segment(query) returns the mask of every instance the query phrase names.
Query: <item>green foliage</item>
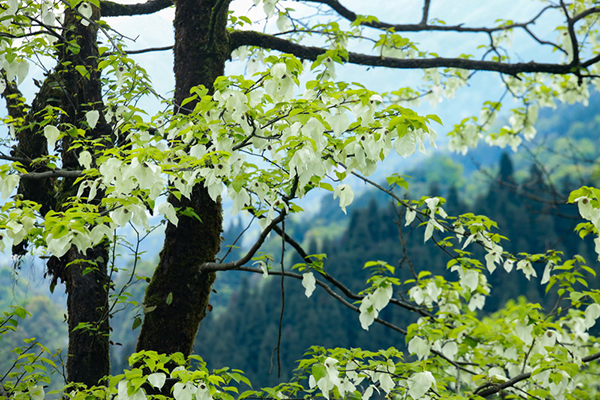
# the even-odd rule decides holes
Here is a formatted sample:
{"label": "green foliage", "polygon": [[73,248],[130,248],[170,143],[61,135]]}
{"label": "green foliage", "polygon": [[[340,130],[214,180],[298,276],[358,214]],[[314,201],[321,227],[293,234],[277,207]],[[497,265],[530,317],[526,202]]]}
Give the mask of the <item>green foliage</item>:
{"label": "green foliage", "polygon": [[[405,158],[436,145],[439,117],[413,110],[421,96],[437,103],[468,84],[473,71],[499,71],[508,94],[517,100],[504,124],[493,125],[502,104],[496,101],[484,101],[480,116],[466,117],[449,131],[448,149],[464,154],[483,140],[492,145],[515,150],[535,137],[539,109],[562,103],[586,102],[599,74],[596,1],[583,0],[546,7],[526,24],[500,19],[490,28],[468,28],[429,18],[429,1],[418,24],[383,24],[377,17],[357,16],[336,2],[331,7],[346,19],[338,21],[317,16],[311,22],[276,0],[255,0],[269,18],[277,16],[277,34],[235,30],[259,27],[251,19],[228,12],[229,2],[193,3],[206,9],[193,15],[178,9],[177,16],[199,24],[191,28],[176,21],[175,68],[179,72],[175,100],[162,98],[152,87],[147,72],[127,53],[123,37],[98,18],[101,4],[97,0],[27,2],[11,0],[0,9],[0,92],[7,102],[6,133],[0,154],[0,249],[45,256],[54,279],[67,281],[70,340],[67,367],[79,362],[91,376],[79,377],[73,367],[68,378],[89,383],[72,382],[55,394],[71,398],[163,399],[233,400],[237,397],[285,398],[370,398],[376,392],[389,398],[478,398],[501,392],[545,398],[597,398],[596,378],[599,345],[592,329],[600,315],[600,292],[586,259],[599,259],[600,191],[589,184],[573,191],[570,198],[585,221],[577,226],[580,237],[593,236],[594,250],[572,255],[539,240],[561,238],[565,230],[534,203],[516,198],[507,186],[521,192],[510,156],[503,154],[495,184],[469,209],[448,213],[449,202],[440,193],[403,199],[394,188],[409,189],[405,176],[391,175],[387,188],[367,179],[391,153]],[[218,354],[245,333],[251,341],[226,360],[228,364],[251,360],[264,369],[256,354],[276,351],[278,363],[283,345],[313,346],[290,377],[290,355],[285,355],[289,382],[240,393],[236,384],[250,384],[241,372],[224,367],[210,372],[200,357],[181,354],[134,353],[123,371],[98,381],[108,370],[109,319],[122,307],[132,307],[133,327],[153,325],[148,335],[156,342],[171,340],[188,348],[207,307],[216,272],[239,268],[264,275],[281,274],[280,286],[247,287],[229,304],[246,312],[240,316],[224,313],[225,328],[208,331],[219,340],[208,348]],[[381,210],[375,202],[353,214],[344,237],[307,252],[286,236],[285,217],[304,214],[300,200],[318,191],[332,192],[341,213],[354,202],[354,177],[380,189],[395,206]],[[47,348],[29,338],[17,347],[3,386],[14,398],[43,398],[49,368],[58,369]],[[234,214],[248,211],[261,225],[260,239],[239,262],[213,262],[221,231],[221,198],[229,197]],[[422,69],[424,84],[379,94],[359,82],[336,81],[336,70],[348,64]],[[131,283],[147,281],[135,273],[142,254],[138,245],[154,230],[149,216],[155,214],[167,222],[167,244],[143,305],[135,298]],[[424,49],[405,32],[440,31],[488,33],[481,52],[448,58]],[[506,47],[515,29],[561,53],[552,63],[515,63]],[[286,292],[294,300],[291,325],[285,325],[277,296],[290,279],[301,279],[306,298],[318,287],[358,315],[349,326],[343,313],[317,294],[306,307],[299,285]],[[460,185],[460,167],[447,158],[438,161],[427,180],[453,187]],[[32,64],[41,65],[45,76],[30,107],[19,90]],[[559,39],[537,37],[529,29],[545,12],[557,12]],[[126,276],[116,260],[118,245],[129,246],[134,259],[124,283],[117,288],[112,273]],[[248,75],[221,76],[226,59],[250,56]],[[3,315],[0,334],[6,338],[27,313],[17,306]],[[273,230],[282,237],[281,253],[267,252],[262,243]],[[285,240],[303,256],[291,262],[301,274],[286,271]],[[544,170],[532,169],[527,187],[542,193]],[[349,43],[357,39],[373,42],[372,54],[357,54]],[[325,40],[319,48],[303,43],[312,34]],[[121,236],[130,226],[136,235],[133,247]],[[504,302],[516,292],[527,295],[528,301]],[[140,101],[148,100],[163,111],[149,113]],[[203,54],[185,66],[186,52]],[[324,343],[313,343],[314,330],[325,335]],[[538,287],[527,284],[541,272],[542,278]],[[180,43],[188,32],[197,43]],[[569,144],[557,139],[553,146],[562,150]],[[410,311],[410,316],[390,311],[394,307]],[[289,329],[300,321],[311,329]],[[265,322],[279,317],[278,327]],[[44,59],[56,61],[45,70]],[[587,126],[573,126],[577,135]],[[104,2],[102,10],[118,6]],[[448,189],[448,199],[460,198]],[[258,267],[242,266],[249,259]],[[77,277],[91,284],[78,286]],[[365,340],[370,348],[355,346]],[[265,54],[265,48],[282,54]]]}

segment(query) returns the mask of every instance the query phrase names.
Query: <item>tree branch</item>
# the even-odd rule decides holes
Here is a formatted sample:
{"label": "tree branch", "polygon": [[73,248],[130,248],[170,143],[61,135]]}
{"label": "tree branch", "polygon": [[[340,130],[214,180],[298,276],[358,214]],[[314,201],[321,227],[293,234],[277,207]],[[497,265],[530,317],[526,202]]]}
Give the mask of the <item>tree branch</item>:
{"label": "tree branch", "polygon": [[[530,62],[509,64],[500,62],[459,58],[443,58],[405,59],[389,58],[352,52],[348,52],[348,62],[354,64],[375,67],[382,67],[400,69],[454,68],[477,71],[492,71],[515,76],[520,73],[530,73],[567,74],[576,73],[577,67],[584,68],[598,62],[599,55],[578,65],[570,64],[558,64]],[[315,60],[319,56],[327,51],[319,47],[301,45],[270,35],[254,31],[235,31],[230,34],[230,41],[232,50],[241,46],[256,46],[292,54],[302,59]]]}
{"label": "tree branch", "polygon": [[[273,230],[289,244],[294,248],[307,265],[313,263],[308,254],[299,243],[277,226],[275,226]],[[337,279],[329,274],[321,273],[319,274],[337,288],[347,297],[352,300],[361,300],[365,297],[354,293],[347,287]],[[430,316],[432,315],[419,308],[409,303],[395,298],[391,298],[390,303],[403,308],[409,311],[416,312],[423,316]]]}
{"label": "tree branch", "polygon": [[[321,287],[330,295],[335,299],[340,302],[345,306],[358,313],[360,313],[360,309],[354,305],[349,302],[337,293],[328,285],[320,280],[315,280],[316,285]],[[407,331],[399,327],[377,317],[374,321],[385,326],[406,336]],[[270,275],[283,275],[297,279],[302,280],[303,276],[297,273],[285,271],[269,270],[268,273]],[[240,267],[239,270],[250,272],[259,273],[263,273],[263,270],[259,268],[249,267]]]}
{"label": "tree branch", "polygon": [[173,45],[170,46],[158,47],[142,49],[134,50],[126,50],[125,53],[128,54],[139,54],[151,52],[172,50],[173,49]]}
{"label": "tree branch", "polygon": [[67,178],[77,178],[83,175],[83,171],[71,170],[53,170],[51,171],[24,173],[18,174],[21,180],[37,180],[49,178],[60,178],[58,177]]}
{"label": "tree branch", "polygon": [[570,18],[567,7],[563,0],[560,0],[560,4],[564,12],[567,24],[569,39],[571,44],[572,50],[572,62],[575,66],[580,64],[579,59],[579,49],[573,20]]}
{"label": "tree branch", "polygon": [[427,25],[427,22],[429,18],[429,12],[431,0],[424,0],[423,10],[422,19],[420,23],[420,25]]}
{"label": "tree branch", "polygon": [[[425,0],[423,11],[423,17],[420,23],[416,24],[394,24],[385,22],[381,22],[377,20],[360,22],[360,25],[382,30],[388,30],[392,29],[397,32],[443,31],[481,33],[489,33],[518,28],[522,28],[534,23],[538,19],[549,9],[559,8],[555,6],[546,6],[535,16],[530,20],[526,22],[510,24],[509,25],[493,27],[466,27],[461,24],[457,25],[433,25],[427,24],[429,13],[430,0]],[[353,22],[359,17],[356,13],[345,7],[337,0],[295,0],[301,2],[309,2],[323,4],[328,6],[341,16],[351,22]]]}
{"label": "tree branch", "polygon": [[[478,391],[476,390],[475,392],[478,396],[487,397],[499,392],[505,389],[513,386],[517,383],[524,380],[531,378],[531,373],[522,373],[503,383],[495,385],[490,387],[486,385],[485,390]],[[591,362],[596,360],[600,358],[600,352],[582,358],[581,361],[585,363]]]}
{"label": "tree branch", "polygon": [[596,6],[598,7],[592,7],[583,11],[579,14],[575,15],[571,18],[572,22],[574,23],[588,16],[596,13],[600,13],[600,6]]}
{"label": "tree branch", "polygon": [[17,157],[9,156],[2,153],[0,153],[0,160],[4,160],[8,161],[19,162],[24,165],[30,165],[32,160],[31,160],[27,158]]}
{"label": "tree branch", "polygon": [[277,218],[273,219],[269,225],[264,229],[258,239],[247,253],[241,258],[235,261],[226,263],[208,262],[200,265],[199,270],[202,271],[223,271],[236,269],[240,269],[240,267],[252,259],[252,258],[260,248],[269,234],[277,224],[284,220],[286,213],[284,208]]}
{"label": "tree branch", "polygon": [[100,9],[102,17],[130,16],[139,15],[145,15],[154,13],[174,5],[171,0],[150,0],[144,3],[130,4],[122,4],[111,1],[105,1],[100,1]]}
{"label": "tree branch", "polygon": [[[322,287],[327,293],[347,307],[360,314],[360,309],[352,304],[335,292],[330,286],[319,280],[315,280],[316,285]],[[447,357],[442,353],[433,349],[430,351],[435,355],[443,359],[456,368],[471,374],[475,376],[475,372],[464,367]],[[380,318],[375,318],[374,321],[404,335],[407,335],[407,331],[391,323]],[[269,275],[283,275],[301,280],[304,277],[300,274],[286,271],[268,270]],[[250,267],[240,267],[239,270],[257,273],[264,273],[263,269]]]}

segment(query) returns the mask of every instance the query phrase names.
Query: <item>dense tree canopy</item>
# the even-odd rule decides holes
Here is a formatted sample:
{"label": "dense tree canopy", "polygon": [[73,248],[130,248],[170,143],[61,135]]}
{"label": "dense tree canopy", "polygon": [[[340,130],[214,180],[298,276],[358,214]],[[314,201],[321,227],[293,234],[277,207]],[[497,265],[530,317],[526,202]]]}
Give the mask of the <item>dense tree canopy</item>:
{"label": "dense tree canopy", "polygon": [[[593,0],[541,1],[533,13],[517,21],[499,19],[489,26],[446,21],[434,2],[424,0],[417,20],[392,22],[381,16],[362,15],[339,0],[252,1],[264,20],[253,21],[232,0],[155,0],[131,5],[99,0],[13,0],[0,4],[0,91],[6,102],[0,166],[0,246],[19,258],[28,253],[45,258],[51,287],[63,281],[67,292],[69,340],[66,368],[68,396],[130,399],[168,395],[180,400],[238,397],[232,382],[246,382],[240,371],[225,369],[209,372],[192,352],[198,328],[210,307],[209,298],[217,273],[239,270],[297,280],[309,298],[317,287],[357,313],[362,330],[378,324],[406,339],[407,352],[394,348],[373,352],[356,349],[313,349],[298,365],[298,379],[280,386],[244,392],[237,398],[360,397],[365,400],[376,394],[415,398],[483,398],[501,393],[534,398],[596,398],[599,350],[596,338],[588,332],[600,315],[600,291],[587,285],[586,276],[596,274],[581,256],[568,259],[552,248],[533,254],[507,247],[505,234],[490,218],[472,213],[447,215],[445,198],[405,199],[398,190],[407,187],[402,175],[391,175],[384,186],[368,178],[392,152],[404,158],[435,144],[441,121],[435,114],[421,115],[413,109],[418,100],[451,98],[478,73],[499,74],[505,93],[484,103],[480,115],[464,119],[448,133],[450,150],[465,153],[481,141],[515,150],[536,135],[537,110],[560,103],[587,102],[590,89],[598,86],[600,65],[598,19],[600,8]],[[352,184],[359,179],[388,195],[402,210],[402,225],[418,225],[431,250],[451,254],[445,266],[453,275],[411,268],[410,278],[400,277],[388,260],[371,260],[363,265],[372,274],[358,291],[329,272],[324,254],[311,254],[286,231],[286,217],[303,212],[301,200],[311,192],[330,191],[344,212],[354,199]],[[126,288],[135,278],[139,242],[155,228],[153,215],[165,220],[164,244],[140,308],[140,334],[129,370],[109,377],[110,319],[130,299]],[[175,85],[172,99],[156,92],[135,54],[172,48],[127,49],[129,39],[112,29],[108,17],[147,15],[174,6],[173,44]],[[497,268],[556,289],[557,301],[548,309],[536,303],[515,302],[491,315],[480,315]],[[221,201],[224,196],[232,200],[232,213],[248,213],[261,231],[239,260],[218,261],[223,221]],[[2,383],[9,396],[43,398],[44,366],[53,362],[29,350],[47,351],[35,342],[17,351],[25,355],[14,362],[24,370]],[[378,94],[360,82],[338,81],[335,74],[349,64],[370,67],[369,74],[386,69],[422,71],[422,82],[412,87],[391,87]],[[600,254],[600,190],[584,186],[569,195],[584,220],[576,229],[581,236],[592,235]],[[438,54],[420,46],[419,38],[432,34],[482,38],[468,54]],[[127,241],[136,259],[126,284],[117,286],[114,278],[120,266],[118,246]],[[525,60],[511,48],[511,37],[549,51],[536,60]],[[402,325],[384,317],[395,306],[412,312],[418,320]],[[15,326],[26,310],[18,307],[5,312],[0,334]],[[493,124],[508,96],[518,101],[503,126]],[[266,254],[260,250],[271,233],[281,237],[281,254]],[[247,62],[244,75],[225,75],[225,64],[234,58]],[[285,266],[285,248],[297,252],[302,262]],[[140,105],[149,102],[164,109],[150,113]],[[36,93],[23,90],[30,74]],[[122,237],[126,226],[134,230],[135,239]],[[511,176],[506,163],[499,172],[503,179]],[[537,28],[554,24],[552,33]],[[500,194],[485,201],[502,202]],[[315,319],[316,328],[329,322]]]}

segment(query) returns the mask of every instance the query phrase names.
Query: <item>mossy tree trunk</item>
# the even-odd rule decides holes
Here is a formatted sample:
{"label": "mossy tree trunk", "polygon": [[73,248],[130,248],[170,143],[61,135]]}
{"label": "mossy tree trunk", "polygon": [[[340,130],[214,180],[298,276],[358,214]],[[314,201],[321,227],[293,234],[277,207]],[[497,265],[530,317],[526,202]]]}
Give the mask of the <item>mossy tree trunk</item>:
{"label": "mossy tree trunk", "polygon": [[[100,76],[98,69],[97,24],[84,25],[71,9],[66,9],[63,37],[72,44],[59,43],[57,53],[58,63],[52,72],[48,74],[28,111],[21,107],[9,107],[13,116],[22,118],[24,124],[17,137],[18,143],[13,152],[14,156],[24,160],[25,168],[31,172],[45,171],[45,166],[39,163],[35,164],[26,161],[48,155],[48,144],[43,133],[43,120],[48,106],[60,108],[63,112],[54,115],[52,123],[58,126],[61,131],[68,131],[72,128],[81,128],[86,131],[89,139],[103,139],[105,145],[111,146],[111,130],[104,118]],[[108,299],[109,281],[107,273],[108,249],[104,243],[82,254],[73,246],[62,258],[50,257],[47,267],[54,286],[59,279],[66,283],[69,338],[66,372],[68,381],[83,383],[89,386],[96,385],[110,372]],[[21,179],[18,192],[23,199],[35,201],[41,205],[40,213],[45,214],[50,210],[61,211],[63,201],[76,194],[78,187],[73,178],[46,179]],[[79,170],[78,151],[71,148],[73,138],[68,134],[61,141],[56,151],[61,157],[63,169]],[[83,125],[85,113],[91,110],[100,110],[100,118],[95,128],[91,130]],[[17,256],[26,253],[26,244],[23,243],[12,250]],[[96,21],[99,17],[99,9],[94,6],[92,19]],[[84,75],[76,70],[74,66],[82,66],[88,73]],[[99,203],[102,194],[98,193],[95,202]],[[16,87],[8,89],[17,91]]]}
{"label": "mossy tree trunk", "polygon": [[[106,244],[100,244],[82,254],[73,246],[60,260],[54,259],[53,268],[60,268],[60,273],[66,285],[69,331],[69,341],[67,365],[67,377],[70,382],[82,382],[89,386],[98,384],[101,379],[110,373],[109,342],[109,321],[108,308],[109,278],[107,272],[108,258],[108,249]],[[100,118],[94,129],[87,128],[88,139],[102,139],[104,145],[111,146],[112,132],[103,115],[102,89],[98,67],[97,25],[91,22],[87,26],[81,23],[80,17],[68,10],[65,16],[66,38],[76,42],[79,48],[76,52],[65,46],[59,50],[59,59],[56,74],[63,89],[62,108],[65,112],[61,120],[64,127],[69,125],[84,129],[85,113],[92,110],[99,110]],[[61,141],[61,150],[63,169],[81,169],[78,162],[79,150],[71,149],[71,143],[75,138],[68,136]],[[73,179],[66,178],[61,182],[59,199],[66,199],[76,194],[78,186]],[[93,7],[92,20],[99,20],[99,8]],[[83,66],[87,72],[85,76],[75,69],[74,65]],[[103,195],[99,192],[94,201],[97,205]],[[56,207],[60,209],[60,202]]]}
{"label": "mossy tree trunk", "polygon": [[[168,199],[175,207],[192,208],[201,220],[180,215],[178,227],[168,223],[165,240],[158,266],[147,289],[144,302],[146,308],[151,310],[145,316],[136,350],[154,350],[160,353],[180,352],[187,356],[191,353],[199,326],[206,313],[210,293],[215,277],[215,272],[198,272],[201,263],[214,261],[219,250],[222,227],[222,210],[220,202],[212,200],[203,185],[195,185],[189,200],[183,197],[179,201],[172,194]],[[187,103],[184,110],[178,107],[189,94],[193,86],[203,85],[212,92],[214,82],[217,77],[223,75],[225,62],[229,55],[228,34],[226,29],[228,0],[178,0],[176,4],[175,21],[174,67],[176,83],[175,95],[178,113],[194,108],[194,103]]]}

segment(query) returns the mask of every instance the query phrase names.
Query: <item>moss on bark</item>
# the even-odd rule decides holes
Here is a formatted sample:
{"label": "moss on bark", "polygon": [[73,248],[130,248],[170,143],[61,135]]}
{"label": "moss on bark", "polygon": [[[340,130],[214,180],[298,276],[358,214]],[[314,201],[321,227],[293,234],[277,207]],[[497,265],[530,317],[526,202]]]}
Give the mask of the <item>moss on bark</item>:
{"label": "moss on bark", "polygon": [[[180,202],[172,195],[169,200],[175,207],[192,208],[201,220],[180,215],[178,226],[168,225],[159,264],[147,289],[144,303],[148,311],[145,316],[136,350],[154,350],[160,353],[180,352],[187,356],[191,353],[200,323],[205,316],[215,273],[199,272],[199,266],[205,262],[214,261],[219,250],[222,227],[222,208],[220,202],[212,200],[203,185],[199,184],[193,188],[191,199],[182,198]],[[174,67],[176,82],[175,98],[178,105],[188,96],[193,86],[204,85],[212,92],[215,79],[223,74],[225,62],[229,55],[228,35],[226,29],[228,1],[218,0],[178,0],[176,4],[175,22],[175,63]],[[184,109],[175,110],[184,113],[195,106],[189,102]]]}

